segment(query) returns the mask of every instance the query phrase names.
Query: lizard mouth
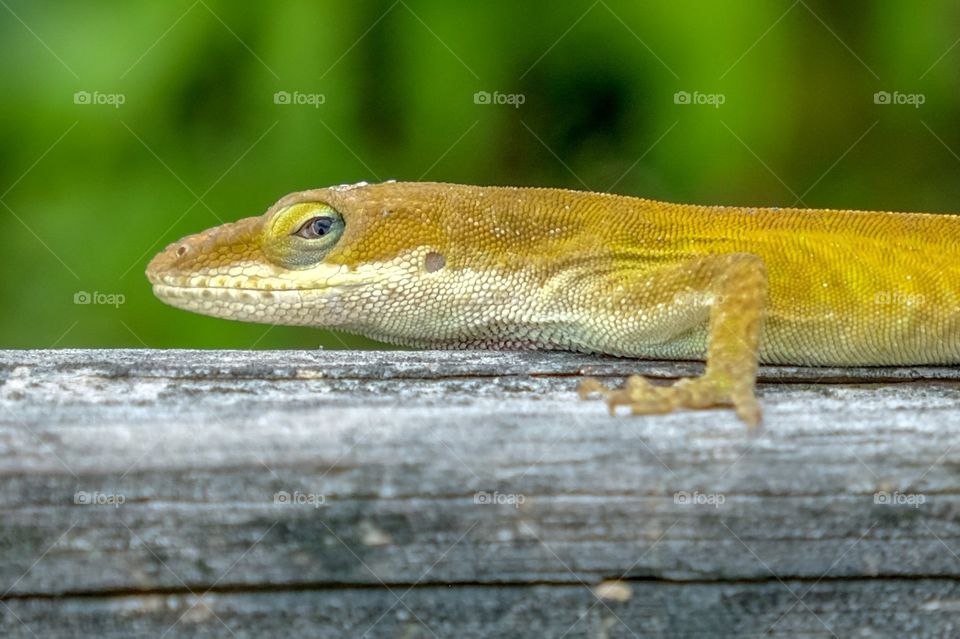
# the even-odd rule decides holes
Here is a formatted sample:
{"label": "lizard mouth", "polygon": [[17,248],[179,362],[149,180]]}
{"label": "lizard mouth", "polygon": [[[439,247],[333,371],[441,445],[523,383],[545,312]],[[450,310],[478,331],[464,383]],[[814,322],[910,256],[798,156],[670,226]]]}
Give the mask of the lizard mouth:
{"label": "lizard mouth", "polygon": [[162,300],[167,302],[172,299],[188,299],[218,301],[233,301],[251,303],[258,301],[271,301],[287,297],[299,299],[302,291],[311,289],[290,288],[282,289],[272,289],[261,287],[186,285],[161,282],[153,282],[153,290],[156,296]]}
{"label": "lizard mouth", "polygon": [[322,279],[315,282],[277,281],[265,281],[261,278],[243,277],[221,277],[213,278],[164,276],[160,274],[152,274],[151,279],[154,294],[163,301],[174,306],[181,306],[186,302],[190,302],[190,309],[194,311],[197,301],[209,307],[221,304],[300,304],[308,299],[317,297],[334,298],[369,284],[367,280]]}
{"label": "lizard mouth", "polygon": [[299,281],[290,279],[238,276],[217,276],[213,277],[193,276],[176,276],[151,273],[149,279],[155,291],[232,291],[262,294],[296,293],[306,291],[322,292],[327,291],[340,291],[357,288],[370,284],[375,278],[338,277],[334,275],[309,281]]}

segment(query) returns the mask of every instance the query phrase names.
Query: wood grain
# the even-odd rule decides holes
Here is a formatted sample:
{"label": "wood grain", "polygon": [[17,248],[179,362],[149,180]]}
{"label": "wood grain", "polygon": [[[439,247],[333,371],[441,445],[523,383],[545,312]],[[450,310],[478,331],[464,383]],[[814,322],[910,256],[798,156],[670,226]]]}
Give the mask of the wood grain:
{"label": "wood grain", "polygon": [[[579,402],[573,389],[583,373],[617,380],[636,371],[667,379],[698,372],[696,363],[645,362],[549,353],[432,352],[122,351],[1,351],[0,358],[0,633],[4,636],[159,636],[206,591],[210,591],[167,636],[271,636],[361,636],[396,636],[524,636],[562,636],[581,636],[834,636],[946,636],[960,631],[960,480],[960,370],[949,368],[849,369],[763,368],[760,393],[765,415],[762,431],[750,435],[730,412],[715,410],[654,417],[609,416],[601,402]],[[602,603],[594,594],[600,583],[616,578],[624,583],[606,589]]]}

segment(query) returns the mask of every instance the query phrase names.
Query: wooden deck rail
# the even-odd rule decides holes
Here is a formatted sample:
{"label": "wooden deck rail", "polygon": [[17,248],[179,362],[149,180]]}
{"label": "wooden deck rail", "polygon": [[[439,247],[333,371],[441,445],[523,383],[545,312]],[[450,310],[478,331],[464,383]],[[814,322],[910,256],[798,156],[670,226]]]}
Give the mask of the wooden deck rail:
{"label": "wooden deck rail", "polygon": [[698,364],[619,360],[557,353],[63,350],[0,352],[0,637],[604,637],[939,637],[960,635],[960,370],[945,368],[839,370],[768,366],[762,370],[763,428],[753,435],[728,411],[685,412],[657,417],[608,416],[603,403],[576,400],[575,379],[586,373],[618,382],[633,371],[668,379],[698,371]]}

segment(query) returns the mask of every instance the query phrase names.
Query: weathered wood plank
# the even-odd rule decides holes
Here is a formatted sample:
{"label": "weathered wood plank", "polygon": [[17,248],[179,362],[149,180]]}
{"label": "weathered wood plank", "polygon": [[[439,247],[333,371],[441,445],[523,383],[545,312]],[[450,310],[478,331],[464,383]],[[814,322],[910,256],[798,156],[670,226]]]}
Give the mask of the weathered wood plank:
{"label": "weathered wood plank", "polygon": [[[827,579],[836,592],[855,582],[883,589],[905,615],[878,628],[907,628],[926,611],[959,614],[954,580],[960,574],[960,370],[949,368],[827,370],[792,367],[763,368],[764,429],[753,436],[726,410],[651,417],[608,416],[602,403],[575,400],[575,379],[585,373],[615,379],[637,371],[666,378],[698,372],[695,363],[640,362],[555,353],[392,352],[0,351],[0,594],[0,612],[44,619],[59,595],[95,610],[118,610],[133,600],[131,616],[150,634],[172,614],[159,603],[213,587],[224,611],[268,606],[274,589],[295,588],[293,608],[322,593],[323,601],[354,601],[360,619],[385,596],[384,583],[439,602],[447,591],[430,585],[453,583],[497,611],[497,584],[511,584],[548,611],[589,606],[565,594],[610,578],[650,579],[638,600],[658,611],[648,623],[678,624],[662,593],[703,590],[705,601],[730,602],[723,588],[739,588],[746,609],[768,588],[785,592],[790,601],[771,596],[771,611],[796,602],[778,581]],[[459,637],[495,627],[493,616],[463,617]],[[854,608],[834,609],[840,628],[860,628]],[[897,617],[873,600],[873,618]],[[442,606],[454,611],[462,594],[451,594]],[[800,625],[796,632],[816,636],[824,629]],[[536,583],[556,594],[529,595]],[[532,612],[516,617],[540,624]],[[641,606],[633,619],[652,614]],[[693,581],[678,586],[656,580]]]}
{"label": "weathered wood plank", "polygon": [[[19,366],[66,373],[74,372],[111,378],[128,377],[152,377],[220,379],[354,379],[359,380],[409,378],[418,380],[457,377],[565,375],[624,376],[641,371],[647,376],[669,378],[697,373],[703,366],[698,362],[648,361],[557,352],[437,351],[257,351],[147,350],[135,349],[101,350],[69,349],[65,350],[0,350],[0,370],[7,373]],[[761,366],[759,379],[768,381],[855,382],[909,381],[939,379],[960,381],[960,368],[939,366],[915,367],[857,367],[851,368],[780,366]]]}
{"label": "weathered wood plank", "polygon": [[598,597],[592,589],[571,585],[426,587],[406,588],[339,589],[245,593],[174,594],[6,601],[0,608],[0,634],[9,639],[98,637],[102,639],[177,637],[232,637],[236,639],[271,637],[302,637],[339,639],[346,637],[432,639],[438,637],[472,638],[533,637],[614,639],[668,637],[681,639],[763,637],[795,639],[799,637],[943,638],[960,634],[960,586],[952,580],[920,580],[903,583],[886,580],[826,581],[816,582],[693,584],[626,582],[616,589],[625,600]]}

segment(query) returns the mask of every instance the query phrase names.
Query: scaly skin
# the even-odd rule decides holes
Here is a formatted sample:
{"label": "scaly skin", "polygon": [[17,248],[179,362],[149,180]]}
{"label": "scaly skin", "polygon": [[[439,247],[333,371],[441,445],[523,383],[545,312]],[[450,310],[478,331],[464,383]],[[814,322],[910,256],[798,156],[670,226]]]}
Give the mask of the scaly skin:
{"label": "scaly skin", "polygon": [[[174,306],[222,318],[343,330],[402,345],[429,348],[559,349],[640,358],[707,359],[705,374],[664,388],[633,376],[622,391],[609,391],[591,379],[580,390],[605,394],[611,406],[629,405],[635,413],[666,412],[674,408],[732,405],[749,425],[761,418],[754,394],[757,362],[839,366],[868,365],[949,364],[960,362],[960,216],[852,211],[689,206],[597,193],[562,190],[387,182],[311,190],[289,194],[263,214],[186,237],[156,256],[146,270],[158,298]],[[305,226],[326,233],[315,238]]]}

